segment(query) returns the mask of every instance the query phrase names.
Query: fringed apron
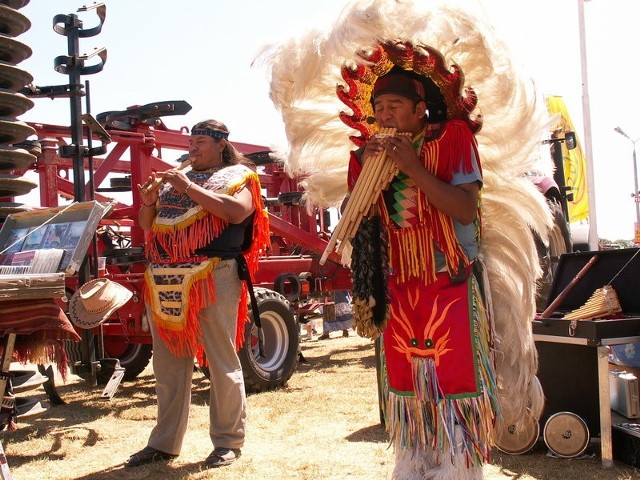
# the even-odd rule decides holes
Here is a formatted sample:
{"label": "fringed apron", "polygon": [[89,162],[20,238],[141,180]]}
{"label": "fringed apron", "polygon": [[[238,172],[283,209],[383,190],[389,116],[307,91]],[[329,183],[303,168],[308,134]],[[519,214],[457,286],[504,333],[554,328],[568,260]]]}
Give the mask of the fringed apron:
{"label": "fringed apron", "polygon": [[[169,185],[165,185],[159,196],[159,210],[146,240],[147,257],[150,262],[145,274],[146,284],[146,295],[159,335],[172,353],[179,357],[195,356],[201,333],[198,318],[199,311],[206,306],[205,302],[215,302],[215,291],[212,272],[218,261],[218,257],[208,258],[194,252],[207,246],[228,227],[228,223],[205,210],[186,195],[178,192]],[[191,181],[208,190],[223,194],[232,195],[247,187],[252,194],[255,211],[252,228],[251,245],[243,253],[252,278],[257,268],[259,256],[265,253],[269,239],[268,215],[263,205],[258,174],[244,165],[232,165],[225,168],[202,171],[189,171],[186,175]],[[242,346],[248,309],[248,288],[244,282],[238,308],[237,330],[235,342],[237,350]]]}
{"label": "fringed apron", "polygon": [[[469,464],[480,465],[490,454],[491,432],[496,410],[491,321],[482,301],[481,291],[471,263],[456,237],[452,220],[431,206],[423,192],[418,189],[410,178],[401,173],[376,205],[380,216],[366,219],[353,241],[354,319],[357,330],[373,336],[382,331],[388,383],[388,396],[386,425],[392,440],[402,448],[429,447],[439,452],[454,452],[455,427],[459,425],[464,433],[463,450]],[[468,173],[473,170],[473,153],[478,159],[475,138],[464,122],[450,121],[438,139],[424,143],[422,134],[414,139],[414,145],[428,170],[442,180],[450,183],[456,170]],[[352,188],[360,169],[360,163],[354,155],[351,160],[349,181]],[[446,261],[446,272],[436,272],[435,261],[436,247],[442,252]]]}

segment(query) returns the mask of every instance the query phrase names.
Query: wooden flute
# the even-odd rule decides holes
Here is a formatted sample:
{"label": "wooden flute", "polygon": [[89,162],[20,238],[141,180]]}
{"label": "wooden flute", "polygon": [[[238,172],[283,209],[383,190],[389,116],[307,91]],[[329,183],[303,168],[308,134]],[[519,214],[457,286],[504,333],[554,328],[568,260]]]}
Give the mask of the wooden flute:
{"label": "wooden flute", "polygon": [[[143,193],[147,193],[157,188],[166,181],[162,178],[159,177],[154,179],[152,183],[143,189]],[[175,170],[182,170],[191,165],[193,159],[189,158],[181,163]]]}

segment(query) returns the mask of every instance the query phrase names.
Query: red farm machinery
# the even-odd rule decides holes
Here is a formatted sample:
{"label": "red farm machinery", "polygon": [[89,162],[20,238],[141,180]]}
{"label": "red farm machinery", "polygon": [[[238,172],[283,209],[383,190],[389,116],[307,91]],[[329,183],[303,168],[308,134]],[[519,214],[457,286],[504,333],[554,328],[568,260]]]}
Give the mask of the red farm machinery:
{"label": "red farm machinery", "polygon": [[[81,345],[70,344],[68,348],[74,364],[72,371],[84,378],[108,379],[99,369],[110,372],[109,365],[116,358],[125,369],[124,380],[133,379],[145,369],[152,355],[151,339],[143,294],[145,264],[143,232],[136,222],[140,199],[137,187],[153,172],[171,168],[185,156],[189,135],[187,129],[171,130],[163,123],[162,116],[184,113],[191,108],[184,101],[158,103],[100,114],[95,118],[83,114],[83,135],[85,143],[102,142],[102,147],[84,149],[81,154],[88,179],[82,186],[86,199],[110,205],[96,232],[96,238],[86,258],[91,276],[102,275],[125,286],[133,292],[133,298],[93,332],[85,335]],[[323,266],[318,262],[329,240],[330,215],[326,209],[309,209],[303,203],[298,179],[287,177],[281,164],[266,147],[234,142],[235,147],[250,158],[258,166],[271,227],[271,251],[262,260],[253,286],[259,305],[264,345],[260,356],[258,349],[258,331],[251,317],[244,348],[240,351],[247,391],[263,391],[283,385],[295,371],[300,353],[299,339],[300,327],[324,305],[332,305],[334,291],[350,289],[350,275],[334,254]],[[72,128],[32,123],[38,139],[32,142],[41,150],[34,166],[39,178],[40,203],[44,207],[56,207],[63,198],[65,203],[78,195],[73,162],[65,152],[73,149]],[[78,275],[67,279],[68,298],[79,287]],[[106,258],[106,271],[99,272],[96,267],[99,256]]]}
{"label": "red farm machinery", "polygon": [[[90,113],[89,82],[82,82],[80,77],[100,72],[107,58],[106,48],[94,49],[90,55],[80,55],[79,41],[99,34],[106,18],[106,7],[103,2],[81,7],[78,12],[95,12],[99,24],[87,29],[76,14],[56,15],[53,20],[54,31],[67,39],[68,53],[54,58],[54,70],[68,77],[68,84],[44,87],[34,86],[32,75],[16,66],[32,54],[29,47],[13,39],[31,27],[28,19],[18,12],[29,0],[13,0],[4,6],[0,50],[0,142],[9,146],[0,150],[0,164],[18,185],[24,172],[34,169],[37,173],[41,207],[58,207],[60,203],[94,201],[107,206],[79,273],[66,279],[67,298],[92,276],[104,275],[132,290],[133,298],[95,330],[84,330],[82,344],[69,346],[76,373],[95,382],[117,361],[124,369],[124,379],[134,379],[147,366],[152,354],[150,333],[144,305],[143,278],[146,265],[144,235],[136,220],[140,199],[137,188],[152,172],[169,169],[186,156],[189,135],[187,129],[172,130],[162,121],[163,117],[186,114],[191,108],[185,101],[168,101],[101,113],[94,118]],[[240,356],[244,369],[247,388],[251,391],[267,390],[284,384],[294,372],[300,355],[299,346],[300,323],[304,323],[324,305],[331,306],[334,291],[349,290],[351,283],[349,270],[343,267],[337,254],[332,253],[322,266],[319,261],[330,239],[330,211],[304,205],[298,178],[289,178],[281,162],[265,147],[234,142],[235,146],[258,166],[271,225],[271,250],[261,261],[254,287],[259,306],[264,344],[260,355],[257,329],[253,321]],[[539,245],[547,288],[559,255],[572,249],[566,219],[567,190],[563,180],[546,183],[534,179],[554,210],[556,224],[550,243]],[[69,127],[20,122],[17,118],[33,106],[32,98],[69,98],[71,114]],[[554,161],[562,161],[559,143],[570,139],[554,138],[550,143],[555,146]],[[13,210],[14,193],[0,193],[8,209]],[[100,257],[106,258],[106,270],[98,269]]]}
{"label": "red farm machinery", "polygon": [[[106,4],[97,3],[79,8],[77,12],[93,13],[95,25],[87,29],[77,14],[60,14],[53,17],[53,31],[66,38],[67,53],[54,58],[54,70],[69,79],[64,85],[38,86],[30,73],[16,66],[31,55],[32,49],[15,38],[30,28],[32,22],[19,11],[29,0],[0,2],[3,20],[0,25],[0,144],[0,171],[9,173],[2,180],[16,189],[0,190],[0,203],[9,214],[31,208],[14,200],[37,186],[22,176],[35,169],[37,173],[40,202],[34,210],[62,208],[71,201],[81,205],[90,202],[105,208],[95,233],[89,228],[92,244],[81,255],[83,264],[63,281],[68,299],[78,287],[94,277],[104,275],[131,290],[133,298],[95,330],[82,330],[83,342],[68,346],[73,362],[73,372],[97,384],[115,368],[124,367],[124,379],[135,378],[148,365],[152,352],[150,332],[144,305],[143,273],[145,269],[144,233],[136,222],[140,199],[137,188],[152,172],[168,170],[187,152],[188,129],[170,130],[163,121],[162,117],[184,115],[192,108],[186,101],[166,101],[91,116],[89,83],[81,77],[101,72],[107,59],[107,48],[95,48],[89,55],[80,53],[80,41],[100,34],[106,19]],[[331,305],[333,291],[350,289],[349,273],[334,255],[322,266],[319,261],[329,238],[329,212],[304,206],[298,180],[287,177],[282,165],[266,147],[241,143],[233,144],[257,164],[271,223],[271,251],[262,260],[254,286],[260,312],[263,344],[260,350],[255,324],[248,328],[245,345],[240,354],[245,372],[247,389],[251,391],[267,390],[284,384],[294,372],[300,355],[299,340],[300,326],[324,304]],[[17,118],[34,106],[32,98],[67,99],[70,105],[69,127],[22,122]],[[101,257],[107,261],[104,269],[98,268]]]}

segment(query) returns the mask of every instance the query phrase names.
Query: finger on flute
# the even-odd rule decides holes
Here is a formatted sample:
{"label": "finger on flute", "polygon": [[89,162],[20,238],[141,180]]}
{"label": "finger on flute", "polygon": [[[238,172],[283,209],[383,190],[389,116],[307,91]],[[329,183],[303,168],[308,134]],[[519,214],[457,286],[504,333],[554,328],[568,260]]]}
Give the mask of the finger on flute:
{"label": "finger on flute", "polygon": [[[365,161],[363,165],[362,171],[355,184],[354,191],[358,188],[358,192],[350,198],[350,202],[352,199],[355,207],[359,209],[362,201],[362,195],[367,195],[371,191],[369,187],[374,176],[375,167],[379,164],[382,158],[386,155],[386,151],[382,149],[376,156]],[[375,135],[384,137],[391,135],[395,132],[396,128],[383,128]]]}
{"label": "finger on flute", "polygon": [[[376,186],[379,182],[379,178],[381,173],[389,162],[387,159],[387,154],[386,149],[383,149],[377,156],[367,161],[364,166],[369,165],[366,177],[362,180],[365,187],[365,194],[364,203],[362,198],[357,202],[358,208],[358,212],[362,214],[366,213],[370,204],[377,199],[377,193],[379,193]],[[382,137],[387,137],[395,135],[397,129],[393,128],[383,128],[376,134]]]}
{"label": "finger on flute", "polygon": [[[147,194],[158,188],[166,181],[161,177],[154,177],[153,181],[145,188],[144,186],[143,188]],[[175,170],[182,170],[191,165],[193,159],[188,158],[179,165]]]}
{"label": "finger on flute", "polygon": [[[381,165],[385,163],[383,160],[387,152],[383,150],[376,156],[364,162],[361,173],[356,182],[343,212],[343,214],[336,227],[320,260],[320,264],[323,265],[331,252],[339,241],[337,252],[340,253],[344,247],[344,239],[354,236],[361,221],[363,209],[368,209],[372,202],[371,196],[372,196],[370,185],[375,179],[375,175],[381,170]],[[396,128],[384,128],[379,131],[377,135],[386,136],[395,134]]]}

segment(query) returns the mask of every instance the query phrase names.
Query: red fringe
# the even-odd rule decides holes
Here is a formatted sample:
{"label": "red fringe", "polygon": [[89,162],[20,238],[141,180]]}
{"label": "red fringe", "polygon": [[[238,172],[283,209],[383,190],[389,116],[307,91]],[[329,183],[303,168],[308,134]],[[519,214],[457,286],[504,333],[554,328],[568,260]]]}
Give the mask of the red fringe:
{"label": "red fringe", "polygon": [[[201,215],[205,213],[204,209],[186,222],[170,226],[160,225],[154,225],[147,240],[147,255],[156,261],[161,258],[158,246],[170,257],[171,261],[179,261],[193,256],[193,252],[199,248],[203,248],[220,235],[228,223],[217,217],[210,215]],[[195,224],[196,217],[200,217]]]}
{"label": "red fringe", "polygon": [[[258,269],[260,257],[264,256],[270,247],[270,229],[268,213],[264,206],[262,199],[261,187],[257,175],[246,184],[251,191],[254,202],[255,214],[253,224],[253,242],[247,251],[243,254],[247,263],[252,282],[255,280],[255,274]],[[236,338],[236,346],[237,350],[241,349],[243,345],[245,337],[245,330],[246,324],[249,320],[248,313],[248,289],[246,283],[243,283],[241,295],[238,310]]]}
{"label": "red fringe", "polygon": [[[418,189],[418,201],[419,223],[413,227],[401,229],[389,228],[389,257],[394,270],[398,272],[400,283],[412,277],[423,279],[425,285],[433,282],[436,276],[433,243],[437,244],[445,256],[448,270],[455,275],[461,266],[465,269],[469,264],[469,260],[456,238],[452,219],[431,206],[424,193]],[[447,123],[439,139],[424,143],[421,154],[425,167],[443,181],[451,182],[454,170],[460,163],[459,155],[462,154],[462,171],[467,174],[473,170],[472,151],[460,149],[459,145],[471,145],[480,166],[475,137],[464,122],[455,120]],[[381,211],[386,212],[383,200],[380,200]],[[387,213],[385,223],[390,226],[390,220]],[[478,207],[478,219],[481,211]]]}

